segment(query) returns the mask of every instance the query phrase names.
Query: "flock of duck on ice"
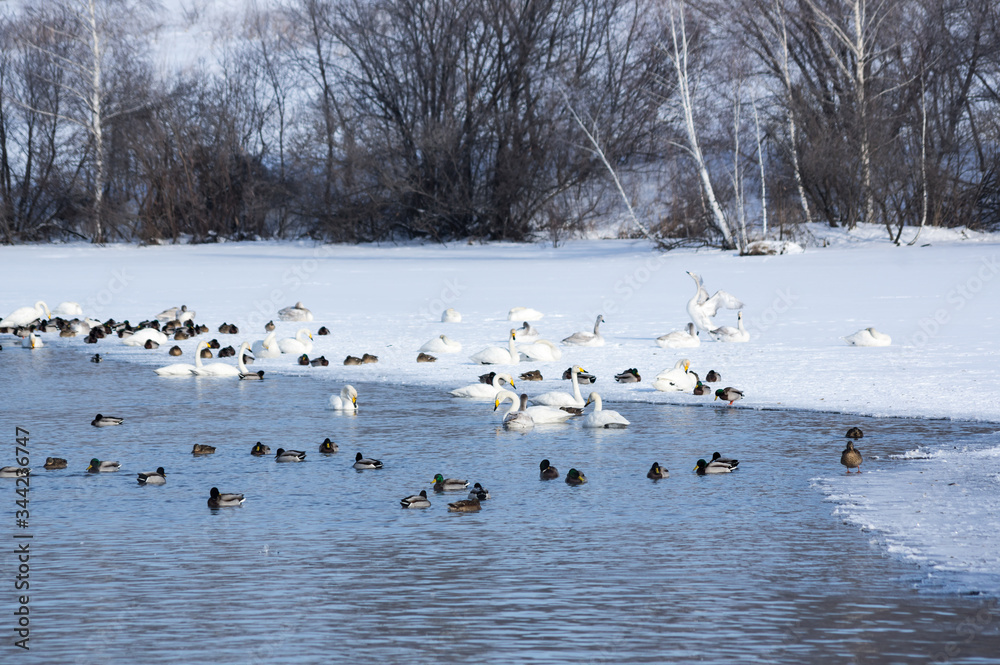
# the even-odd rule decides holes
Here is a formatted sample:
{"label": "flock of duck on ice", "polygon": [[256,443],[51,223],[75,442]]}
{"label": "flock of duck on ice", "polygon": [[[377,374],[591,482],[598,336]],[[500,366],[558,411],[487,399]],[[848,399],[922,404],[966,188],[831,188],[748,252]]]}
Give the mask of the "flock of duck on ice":
{"label": "flock of duck on ice", "polygon": [[[0,321],[0,331],[16,334],[25,348],[34,349],[44,346],[37,333],[58,332],[66,338],[84,334],[88,343],[116,332],[126,345],[156,349],[170,339],[181,340],[209,330],[194,323],[195,313],[184,306],[169,309],[133,328],[130,324],[87,319],[78,303],[64,302],[51,311],[42,300],[33,306],[19,308]],[[552,391],[532,397],[510,391],[516,384],[510,372],[491,372],[480,377],[479,382],[450,391],[452,396],[493,401],[495,410],[508,401],[512,404],[503,418],[504,429],[527,432],[539,424],[563,423],[580,416],[583,428],[625,429],[630,422],[615,410],[604,409],[599,393],[593,392],[584,400],[579,386],[596,380],[581,367],[572,365],[562,377],[572,381],[572,392]],[[294,337],[277,339],[272,321],[263,340],[242,343],[236,354],[236,366],[218,362],[203,364],[202,357],[211,357],[212,342],[202,341],[196,348],[195,363],[175,363],[154,370],[159,376],[210,376],[262,380],[264,371],[251,372],[247,366],[253,359],[297,355],[301,364],[328,364],[325,358],[308,360],[314,340],[308,328],[301,328]],[[686,307],[691,320],[685,331],[675,331],[655,339],[659,346],[673,350],[700,346],[699,331],[708,332],[717,342],[744,343],[751,338],[742,321],[743,302],[722,289],[710,297],[700,276],[688,271],[697,288]],[[524,322],[521,328],[510,330],[507,347],[490,346],[469,357],[472,362],[482,365],[515,365],[525,361],[559,361],[563,355],[558,345],[541,338],[531,323],[544,315],[533,308],[514,307],[507,320]],[[690,368],[690,361],[682,358],[673,367],[658,374],[652,386],[658,390],[706,395],[713,393]],[[443,334],[425,343],[418,351],[417,362],[435,362],[435,354],[461,353],[462,345]],[[576,332],[561,341],[566,346],[602,347],[605,342],[599,330],[604,317],[598,314],[593,331]],[[738,468],[739,461],[714,453],[712,461],[698,460],[695,470],[698,474],[730,473]],[[868,327],[842,339],[855,346],[890,346],[891,337]],[[329,409],[357,413],[357,389],[347,384],[339,394],[329,397]],[[489,498],[489,492],[476,483],[467,499],[448,504],[451,512],[479,511],[481,501]],[[221,493],[213,486],[207,504],[213,508],[242,505],[243,494]],[[282,321],[312,322],[313,314],[300,302],[277,312]],[[443,478],[439,473],[434,480],[435,492],[465,490],[468,481]],[[861,456],[850,441],[841,456],[841,464],[860,473]],[[738,310],[736,327],[715,325],[713,319],[721,308]],[[425,491],[400,500],[403,508],[423,508],[431,506]],[[139,484],[165,484],[165,472],[161,466],[154,472],[138,473]],[[715,397],[731,404],[744,396],[738,388],[728,387],[714,390]],[[306,458],[303,451],[277,449],[276,462],[298,462]],[[359,470],[382,468],[382,462],[357,453],[353,467]],[[120,463],[95,459],[89,465],[88,472],[118,471]],[[558,479],[560,473],[544,459],[540,464],[540,480]],[[98,414],[91,424],[98,427],[121,425],[124,419]],[[642,380],[634,367],[615,376],[616,382],[631,383]],[[564,481],[572,486],[586,483],[586,477],[578,469],[570,469]],[[668,477],[670,473],[655,462],[646,475],[654,480]],[[20,467],[2,467],[0,477],[17,477],[30,471]],[[362,358],[347,356],[344,365],[378,362],[377,357],[367,354]],[[461,313],[447,308],[440,321],[447,323],[461,323]],[[66,468],[65,459],[48,458],[45,469]],[[541,373],[534,369],[520,375],[520,380],[541,380]],[[327,439],[320,447],[320,453],[337,452],[336,444]],[[258,442],[251,452],[256,455],[270,454],[270,448]],[[193,454],[211,454],[215,448],[198,443]],[[223,323],[219,333],[238,333],[236,327]],[[718,382],[721,378],[713,369],[706,377],[706,382]],[[864,436],[857,427],[847,433],[849,440]],[[182,355],[179,346],[173,346],[170,355]],[[586,414],[584,409],[592,404],[595,408]],[[515,345],[517,339],[531,341]],[[101,362],[99,353],[91,360]]]}

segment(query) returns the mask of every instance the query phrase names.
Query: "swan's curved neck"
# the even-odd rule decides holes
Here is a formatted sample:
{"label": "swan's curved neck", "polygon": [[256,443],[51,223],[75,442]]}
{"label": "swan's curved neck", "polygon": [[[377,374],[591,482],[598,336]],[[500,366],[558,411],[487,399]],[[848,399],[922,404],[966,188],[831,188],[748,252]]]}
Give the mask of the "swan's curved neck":
{"label": "swan's curved neck", "polygon": [[594,405],[594,412],[598,412],[602,410],[602,400],[599,394],[595,393],[592,396],[592,401]]}
{"label": "swan's curved neck", "polygon": [[243,342],[240,347],[238,354],[238,358],[237,363],[239,371],[244,374],[248,374],[249,372],[247,367],[244,362],[243,358],[245,351],[250,348],[250,344],[246,342]]}
{"label": "swan's curved neck", "polygon": [[[515,346],[515,338],[512,333],[509,338],[509,351],[511,358],[513,362],[519,362],[520,359],[519,354]],[[517,401],[515,398],[515,407]]]}
{"label": "swan's curved neck", "polygon": [[583,400],[579,385],[577,368],[573,368],[571,372],[571,378],[573,389],[573,394],[578,403],[582,402]]}
{"label": "swan's curved neck", "polygon": [[504,419],[516,413],[521,407],[518,395],[510,391],[504,390],[500,396],[500,403],[510,399],[512,406],[504,415]]}
{"label": "swan's curved neck", "polygon": [[309,332],[307,328],[301,328],[296,335],[296,339],[301,342],[305,343],[308,339]]}
{"label": "swan's curved neck", "polygon": [[195,365],[197,369],[202,369],[203,367],[201,356],[201,352],[202,348],[207,348],[207,342],[201,342],[196,349],[195,354]]}
{"label": "swan's curved neck", "polygon": [[594,329],[594,334],[595,336],[599,336],[599,327],[603,320],[602,316],[600,316],[596,319]]}

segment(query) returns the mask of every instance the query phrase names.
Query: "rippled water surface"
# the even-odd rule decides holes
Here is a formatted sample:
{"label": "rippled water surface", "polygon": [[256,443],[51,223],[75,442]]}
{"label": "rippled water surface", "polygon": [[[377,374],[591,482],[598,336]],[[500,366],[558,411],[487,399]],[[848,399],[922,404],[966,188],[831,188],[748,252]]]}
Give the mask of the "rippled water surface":
{"label": "rippled water surface", "polygon": [[[452,399],[444,392],[359,384],[361,413],[347,417],[324,409],[332,384],[301,377],[270,377],[263,382],[159,378],[146,368],[110,360],[98,365],[65,350],[1,351],[3,464],[12,464],[15,424],[31,431],[31,652],[2,647],[3,652],[31,662],[308,663],[343,661],[401,663],[483,660],[496,663],[627,662],[998,662],[1000,614],[995,599],[928,590],[921,570],[883,554],[858,527],[842,524],[809,479],[840,472],[841,434],[852,424],[866,429],[865,453],[874,457],[903,452],[931,437],[959,437],[996,428],[950,422],[873,420],[827,414],[626,404],[619,407],[634,424],[627,431],[590,431],[558,425],[519,435],[499,430],[490,404]],[[481,482],[493,495],[478,514],[448,514],[447,503],[465,494],[433,495],[430,479],[437,473]],[[742,460],[735,474],[701,477],[691,472],[696,460],[716,450]],[[538,462],[546,456],[564,474],[575,466],[590,479],[582,488],[538,480]],[[280,464],[248,454],[255,441],[309,453],[302,464]],[[211,486],[248,497],[243,507],[211,512],[205,503]],[[6,533],[14,532],[14,481],[0,481]],[[12,608],[15,563],[9,554],[2,559],[4,607]],[[433,504],[428,510],[400,510],[398,499],[426,488]],[[356,451],[384,460],[384,470],[359,472],[350,468]],[[166,468],[166,486],[139,487],[135,473]],[[121,461],[119,473],[86,474],[91,457]],[[88,425],[96,412],[126,417],[122,427],[97,429]],[[671,470],[672,478],[653,483],[644,474],[654,460]],[[342,452],[324,457],[316,449],[327,435],[339,443]],[[69,459],[67,470],[42,471],[46,455]],[[195,442],[218,446],[215,455],[194,458],[190,450]],[[0,628],[9,637],[16,625],[6,610]]]}

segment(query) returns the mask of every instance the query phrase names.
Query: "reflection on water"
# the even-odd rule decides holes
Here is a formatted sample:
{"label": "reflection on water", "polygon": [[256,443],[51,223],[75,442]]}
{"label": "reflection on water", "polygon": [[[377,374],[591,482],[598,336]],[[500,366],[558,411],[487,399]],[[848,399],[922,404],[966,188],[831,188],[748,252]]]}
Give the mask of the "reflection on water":
{"label": "reflection on water", "polygon": [[[502,432],[489,404],[450,399],[443,391],[410,392],[379,385],[359,385],[359,415],[339,415],[325,409],[330,384],[278,375],[262,382],[158,378],[148,369],[110,361],[95,366],[82,355],[47,349],[0,351],[4,388],[3,439],[12,445],[15,424],[32,431],[32,651],[24,657],[39,662],[301,663],[352,659],[361,662],[450,662],[486,657],[495,662],[793,662],[854,659],[859,662],[989,662],[1000,650],[996,600],[920,592],[920,570],[882,554],[857,528],[839,523],[809,478],[840,472],[841,434],[852,424],[866,429],[865,451],[872,459],[911,449],[927,436],[959,436],[994,429],[973,424],[876,420],[822,414],[621,404],[619,410],[634,423],[627,431],[594,431],[554,426],[524,434]],[[448,514],[445,504],[465,494],[432,495],[428,510],[400,510],[398,499],[429,487],[435,473],[481,482],[493,495],[479,514]],[[741,459],[738,473],[698,478],[693,462],[716,451]],[[571,466],[583,470],[590,481],[582,487],[538,480],[538,462],[547,456],[564,476]],[[304,464],[280,464],[248,454],[253,443],[308,451]],[[210,486],[247,495],[244,507],[213,512],[205,504]],[[165,487],[139,487],[134,474],[161,466],[168,471]],[[122,461],[119,474],[85,474],[90,457]],[[382,459],[384,470],[359,472],[350,468],[356,451]],[[88,424],[96,412],[126,417],[122,427],[97,429]],[[653,483],[644,474],[654,460],[672,471],[669,479]],[[41,471],[45,456],[66,457],[68,470]],[[340,454],[321,456],[317,447],[327,435],[340,444]],[[217,454],[195,458],[190,452],[194,442],[217,446]],[[3,580],[14,579],[12,556],[2,559]],[[0,484],[0,495],[13,502],[13,485]]]}

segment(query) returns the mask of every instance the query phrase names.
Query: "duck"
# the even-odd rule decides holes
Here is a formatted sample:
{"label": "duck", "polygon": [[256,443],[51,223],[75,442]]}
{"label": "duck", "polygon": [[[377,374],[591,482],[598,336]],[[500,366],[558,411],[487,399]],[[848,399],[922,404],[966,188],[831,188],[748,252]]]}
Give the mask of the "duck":
{"label": "duck", "polygon": [[156,350],[160,345],[151,339],[146,341],[142,348],[149,350]]}
{"label": "duck", "polygon": [[572,467],[567,474],[565,480],[566,483],[570,485],[581,485],[587,482],[586,476],[580,471]]}
{"label": "duck", "polygon": [[330,331],[327,327],[323,326],[321,326],[317,332],[317,335],[322,336],[326,336],[330,335]]}
{"label": "duck", "polygon": [[209,342],[205,341],[199,343],[195,355],[195,365],[194,374],[198,376],[209,377],[238,377],[241,373],[240,369],[236,366],[218,362],[205,365],[202,362],[201,352],[208,348]]}
{"label": "duck", "polygon": [[383,464],[380,460],[362,457],[364,456],[359,451],[356,455],[356,460],[352,467],[358,470],[371,469],[383,469]]}
{"label": "duck", "polygon": [[744,395],[743,391],[731,387],[727,387],[723,389],[717,389],[715,392],[715,399],[722,399],[729,402],[730,406],[736,401],[742,399]]}
{"label": "duck", "polygon": [[313,320],[313,315],[311,311],[303,306],[302,302],[298,301],[295,305],[283,308],[278,311],[279,318],[284,321],[293,321],[308,322]]}
{"label": "duck", "polygon": [[739,310],[744,307],[743,303],[728,292],[720,290],[710,297],[703,284],[702,277],[688,270],[687,274],[696,282],[696,292],[687,305],[687,310],[692,322],[700,330],[710,331],[717,328],[712,321],[719,308],[735,309]]}
{"label": "duck", "polygon": [[863,438],[864,435],[861,429],[857,427],[851,427],[846,434],[846,438],[858,439]]}
{"label": "duck", "polygon": [[183,355],[183,350],[177,345],[173,345],[169,350],[169,355],[175,357]]}
{"label": "duck", "polygon": [[427,508],[431,506],[431,504],[427,497],[426,490],[422,490],[417,494],[406,497],[400,500],[401,507],[405,509],[414,509]]}
{"label": "duck", "polygon": [[416,361],[419,363],[429,363],[436,362],[437,358],[435,356],[420,352],[418,355]]}
{"label": "duck", "polygon": [[237,368],[239,372],[239,378],[242,380],[263,380],[264,375],[264,371],[260,370],[256,372],[249,371],[246,364],[246,357],[245,353],[251,346],[249,342],[244,341],[241,344],[239,351],[236,355],[237,359]]}
{"label": "duck", "polygon": [[165,484],[165,472],[163,466],[157,468],[155,472],[141,473],[137,473],[137,482],[141,485],[160,485]]}
{"label": "duck", "polygon": [[508,348],[496,347],[488,347],[470,357],[471,361],[478,364],[518,364],[520,361],[520,355],[515,346],[516,331],[511,329],[509,335]]}
{"label": "duck", "polygon": [[349,355],[343,360],[343,365],[348,366],[359,366],[363,364],[362,359],[354,356]]}
{"label": "duck", "polygon": [[669,471],[661,468],[657,461],[653,463],[653,464],[647,473],[647,478],[654,480],[664,479],[669,477]]}
{"label": "duck", "polygon": [[276,336],[276,332],[272,331],[266,335],[264,339],[255,341],[252,346],[252,353],[255,358],[272,358],[281,356],[281,351],[277,343]]}
{"label": "duck", "polygon": [[203,444],[195,443],[192,449],[192,454],[200,456],[205,455],[213,454],[217,451],[215,447],[207,444]]}
{"label": "duck", "polygon": [[688,323],[686,331],[675,331],[661,336],[656,339],[656,344],[662,348],[670,349],[677,348],[691,348],[700,346],[700,339],[693,323]]}
{"label": "duck", "polygon": [[104,427],[121,425],[125,419],[119,417],[105,416],[99,413],[90,424],[95,427]]}
{"label": "duck", "polygon": [[[572,418],[574,414],[552,406],[539,405],[527,407],[527,395],[519,396],[512,391],[502,390],[495,396],[494,411],[507,399],[511,400],[513,406],[505,416],[505,427],[508,415],[522,412],[527,413],[534,424],[550,424],[563,423]],[[515,429],[520,428],[515,425]]]}
{"label": "duck", "polygon": [[505,390],[505,385],[515,389],[514,381],[511,375],[507,373],[489,373],[493,375],[489,385],[480,382],[455,389],[449,392],[452,396],[457,397],[484,401],[494,399],[500,391]]}
{"label": "duck", "polygon": [[697,379],[694,373],[689,371],[691,361],[685,358],[677,361],[673,368],[665,370],[658,374],[653,384],[654,389],[663,392],[691,392],[697,384]]}
{"label": "duck", "polygon": [[705,380],[706,383],[713,383],[720,382],[722,377],[718,372],[714,370],[710,370],[707,374]]}
{"label": "duck", "polygon": [[297,359],[297,363],[301,366],[310,366],[310,360],[307,354],[303,354]]}
{"label": "duck", "polygon": [[539,332],[527,321],[523,321],[523,324],[521,328],[516,329],[517,336],[521,339],[531,339],[539,337]]}
{"label": "duck", "polygon": [[264,326],[265,332],[270,332],[274,331],[276,327],[273,321],[274,320],[269,320],[269,322]]}
{"label": "duck", "polygon": [[520,380],[529,381],[542,381],[543,377],[540,370],[531,370],[520,374],[519,377]]}
{"label": "duck", "polygon": [[540,320],[544,315],[537,310],[525,307],[514,307],[509,310],[507,319],[512,321],[521,320],[526,322]]}
{"label": "duck", "polygon": [[257,372],[253,372],[241,373],[239,377],[242,380],[263,380],[265,374],[264,370],[258,370]]}
{"label": "duck", "polygon": [[275,461],[279,463],[284,463],[301,462],[306,458],[306,453],[302,451],[292,450],[286,450],[282,448],[278,448],[275,457]]}
{"label": "duck", "polygon": [[91,473],[112,472],[118,471],[120,468],[120,462],[114,461],[102,461],[96,458],[93,458],[88,466],[87,471]]}
{"label": "duck", "polygon": [[862,473],[860,467],[863,461],[863,459],[859,451],[854,447],[854,443],[852,441],[848,441],[846,447],[842,452],[841,459],[841,464],[847,467],[847,473],[850,473],[852,468],[856,468],[858,474]]}
{"label": "duck", "polygon": [[700,475],[723,473],[729,473],[734,469],[730,465],[718,462],[707,463],[704,459],[699,459],[694,470]]}
{"label": "duck", "polygon": [[535,424],[533,417],[527,411],[527,394],[522,394],[518,400],[516,394],[509,391],[503,391],[496,396],[494,403],[494,412],[498,408],[501,402],[511,399],[513,403],[512,407],[505,415],[503,419],[503,426],[505,430],[526,431],[532,429]]}
{"label": "duck", "polygon": [[327,437],[319,446],[319,452],[325,454],[332,454],[338,452],[339,448],[337,444]]}
{"label": "duck", "polygon": [[30,475],[30,468],[24,467],[7,466],[3,467],[0,467],[0,478],[12,478],[28,476]]}
{"label": "duck", "polygon": [[42,467],[48,470],[61,469],[67,468],[67,460],[63,458],[51,457],[47,457],[45,463]]}
{"label": "duck", "polygon": [[585,405],[595,404],[594,410],[583,417],[582,426],[586,428],[623,429],[631,423],[619,413],[613,410],[606,410],[602,408],[602,401],[600,395],[595,392],[591,392]]}
{"label": "duck", "polygon": [[713,453],[710,463],[716,463],[727,464],[734,470],[736,470],[739,464],[739,460],[726,457],[724,457],[717,451]]}
{"label": "duck", "polygon": [[488,385],[492,384],[497,372],[492,371],[478,376],[479,383],[487,384]]}
{"label": "duck", "polygon": [[571,378],[573,390],[572,394],[560,391],[552,391],[544,393],[534,397],[530,400],[533,404],[540,405],[558,407],[568,406],[573,407],[581,407],[585,406],[586,402],[582,396],[579,386],[579,374],[585,372],[584,368],[574,365],[571,369]]}
{"label": "duck", "polygon": [[700,381],[698,381],[692,392],[694,395],[699,396],[712,395],[712,389]]}
{"label": "duck", "polygon": [[378,356],[367,353],[364,353],[361,359],[362,364],[373,364],[379,362]]}
{"label": "duck", "polygon": [[534,343],[523,345],[519,348],[520,357],[522,361],[552,362],[560,360],[562,356],[562,351],[555,344],[548,340],[544,339],[537,339]]}
{"label": "duck", "polygon": [[457,491],[464,490],[469,484],[467,480],[463,480],[451,478],[446,479],[441,473],[435,475],[432,481],[434,492]]}
{"label": "duck", "polygon": [[891,345],[891,336],[877,331],[874,327],[869,327],[848,336],[842,337],[848,344],[856,346],[875,347],[887,346]]}
{"label": "duck", "polygon": [[[577,376],[577,380],[580,385],[589,385],[595,383],[597,378],[595,375],[586,372],[580,368]],[[564,371],[562,375],[562,380],[572,380],[572,373],[573,367],[571,366]]]}
{"label": "duck", "polygon": [[[157,344],[166,344],[169,338],[160,331],[150,327],[141,329],[129,336],[122,338],[122,343],[129,346],[144,347],[147,341],[151,341]],[[91,331],[93,333],[95,329]]]}
{"label": "duck", "polygon": [[540,480],[546,481],[556,479],[559,477],[559,473],[556,467],[550,465],[549,459],[543,459],[539,465],[540,472],[539,475]]}
{"label": "duck", "polygon": [[630,368],[619,374],[615,375],[616,382],[623,383],[635,383],[641,381],[641,377],[636,368]]}
{"label": "duck", "polygon": [[345,385],[341,390],[339,395],[332,395],[328,400],[328,408],[337,411],[348,411],[357,412],[357,400],[358,394],[356,389],[351,385]]}
{"label": "duck", "polygon": [[251,455],[261,457],[270,454],[270,447],[258,441],[254,445],[251,450]]}
{"label": "duck", "polygon": [[491,498],[489,491],[487,489],[483,488],[481,484],[477,482],[469,492],[468,499],[477,499],[481,501],[487,500]]}
{"label": "duck", "polygon": [[44,319],[51,319],[53,315],[44,301],[39,300],[32,307],[22,307],[15,310],[9,314],[0,321],[0,328],[12,328],[25,327],[37,320]]}
{"label": "duck", "polygon": [[577,332],[562,340],[562,343],[567,345],[593,347],[603,346],[606,343],[599,330],[599,325],[605,321],[602,315],[599,314],[596,319],[593,332]]}
{"label": "duck", "polygon": [[210,491],[210,496],[207,503],[210,508],[233,507],[240,506],[245,502],[244,494],[228,493],[221,493],[216,487],[212,487]]}
{"label": "duck", "polygon": [[711,333],[717,341],[731,343],[741,343],[750,341],[750,335],[743,325],[742,312],[740,311],[737,316],[737,327],[723,326],[712,330]]}
{"label": "duck", "polygon": [[481,502],[477,499],[467,499],[450,503],[449,502],[448,507],[449,512],[477,512],[481,510]]}
{"label": "duck", "polygon": [[42,348],[44,345],[43,341],[32,332],[28,336],[23,338],[21,344],[23,348],[33,349]]}
{"label": "duck", "polygon": [[441,318],[441,322],[450,323],[458,323],[462,321],[462,315],[453,308],[447,308],[442,314]]}
{"label": "duck", "polygon": [[420,352],[447,354],[458,353],[462,351],[462,346],[459,342],[452,340],[445,335],[441,334],[423,344],[418,350]]}
{"label": "duck", "polygon": [[278,347],[283,354],[287,354],[298,355],[311,353],[313,347],[312,336],[308,329],[303,327],[298,330],[294,338],[285,338],[278,341]]}

